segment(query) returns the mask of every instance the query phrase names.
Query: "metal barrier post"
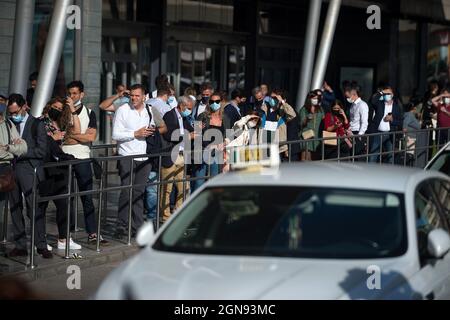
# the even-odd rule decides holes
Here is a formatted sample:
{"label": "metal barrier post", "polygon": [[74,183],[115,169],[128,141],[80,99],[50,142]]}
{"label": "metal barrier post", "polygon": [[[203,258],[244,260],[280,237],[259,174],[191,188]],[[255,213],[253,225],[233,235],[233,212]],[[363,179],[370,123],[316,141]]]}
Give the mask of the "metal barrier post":
{"label": "metal barrier post", "polygon": [[340,160],[341,152],[340,148],[341,150],[341,137],[338,137],[337,141],[338,145],[337,144],[338,150],[337,149],[338,153],[337,155],[338,157],[338,163],[342,162]]}
{"label": "metal barrier post", "polygon": [[32,201],[33,203],[31,221],[31,242],[30,247],[31,245],[30,256],[30,265],[31,269],[35,269],[34,257],[35,245],[35,222],[36,218],[37,198],[37,168],[34,168],[33,178],[32,193]]}
{"label": "metal barrier post", "polygon": [[[108,194],[107,192],[103,194],[103,210],[105,211],[103,224],[104,222],[105,226],[107,222],[107,216],[108,198]],[[108,188],[108,167],[109,163],[107,160],[105,168],[104,167],[102,171],[103,175],[102,176],[104,180],[104,187]],[[109,157],[109,148],[105,148],[106,156],[107,157]]]}
{"label": "metal barrier post", "polygon": [[355,152],[356,146],[355,141],[356,141],[354,136],[352,134],[351,140],[352,138],[352,162],[354,165],[355,161]]}
{"label": "metal barrier post", "polygon": [[128,246],[131,246],[131,237],[132,218],[133,198],[133,192],[134,178],[133,180],[134,174],[134,159],[130,157],[130,179],[129,200],[129,204],[128,223]]}
{"label": "metal barrier post", "polygon": [[159,230],[160,226],[160,203],[162,187],[162,178],[161,171],[162,161],[162,157],[160,154],[159,159],[158,173],[157,182],[158,180],[157,189],[157,193],[156,220],[156,230]]}
{"label": "metal barrier post", "polygon": [[383,134],[381,134],[380,137],[380,146],[379,150],[380,164],[384,163],[383,162],[383,137],[384,139]]}
{"label": "metal barrier post", "polygon": [[407,136],[405,133],[404,138],[404,144],[403,142],[404,146],[404,167],[406,167],[407,161],[407,156],[409,149],[408,151],[407,140]]}
{"label": "metal barrier post", "polygon": [[[428,144],[427,151],[427,163],[430,159],[430,147]],[[429,145],[430,137],[430,129],[428,129],[427,132],[427,142]]]}
{"label": "metal barrier post", "polygon": [[[100,179],[99,197],[98,212],[98,217],[97,232],[96,251],[100,253],[100,249],[101,225],[102,211],[103,195],[103,191],[104,187],[103,183],[103,179]],[[102,170],[102,174],[104,172],[105,162],[106,161],[102,161],[101,166]]]}
{"label": "metal barrier post", "polygon": [[396,135],[397,134],[393,133],[392,149],[392,165],[395,165],[395,157],[396,141]]}
{"label": "metal barrier post", "polygon": [[[366,163],[369,163],[369,159],[370,149],[371,148],[370,145],[370,137],[368,136],[366,136]],[[362,137],[361,139],[361,144],[362,142]]]}
{"label": "metal barrier post", "polygon": [[[74,199],[74,212],[75,212],[74,216],[74,220],[75,232],[81,231],[80,230],[78,227],[78,196],[75,196]],[[74,180],[73,178],[74,188],[74,192],[78,192],[78,183],[76,177]],[[71,177],[72,175],[74,173],[71,173]],[[69,201],[71,200],[70,198]]]}
{"label": "metal barrier post", "polygon": [[3,239],[1,242],[1,243],[6,244],[7,242],[7,229],[9,209],[9,200],[6,196],[4,208],[3,227]]}
{"label": "metal barrier post", "polygon": [[[187,166],[188,165],[184,164],[183,169],[183,202],[186,201],[186,196],[187,198],[186,191],[186,186],[187,170]],[[175,206],[176,208],[176,204],[175,202]],[[178,194],[177,197],[179,196]],[[178,191],[179,193],[179,190]]]}
{"label": "metal barrier post", "polygon": [[[65,255],[64,259],[68,259],[70,258],[69,254],[70,242],[70,215],[71,211],[72,185],[72,180],[73,176],[72,173],[73,169],[72,164],[69,164],[68,173],[68,193],[69,197],[67,203],[67,217],[66,238]],[[77,214],[78,213],[75,213],[75,218]]]}

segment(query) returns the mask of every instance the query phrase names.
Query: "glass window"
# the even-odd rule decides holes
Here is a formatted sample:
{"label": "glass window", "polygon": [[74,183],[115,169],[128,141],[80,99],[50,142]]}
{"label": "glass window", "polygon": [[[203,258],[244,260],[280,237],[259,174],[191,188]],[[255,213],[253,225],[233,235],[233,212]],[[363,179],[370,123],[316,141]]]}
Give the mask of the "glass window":
{"label": "glass window", "polygon": [[233,0],[200,1],[198,0],[167,0],[167,23],[170,25],[179,25],[212,29],[227,30],[232,31],[233,27],[233,19],[234,11]]}
{"label": "glass window", "polygon": [[270,3],[261,3],[261,10],[258,15],[259,23],[259,34],[264,35],[289,36],[290,37],[299,37],[305,35],[305,23],[292,24],[293,21],[307,21],[308,8],[297,1],[295,6],[286,6]]}
{"label": "glass window", "polygon": [[[53,0],[41,0],[36,2],[33,30],[32,45],[32,51],[30,65],[30,72],[39,71],[44,52],[50,24],[51,17],[53,10]],[[53,95],[65,96],[66,91],[65,86],[66,84],[74,79],[74,69],[75,65],[74,48],[75,31],[68,29],[67,31],[63,49],[62,56],[59,66],[54,88]]]}
{"label": "glass window", "polygon": [[407,20],[399,20],[399,43],[398,47],[399,55],[398,65],[399,75],[398,84],[399,82],[398,92],[404,102],[409,101],[413,92],[416,87],[416,71],[417,67],[416,56],[417,34],[417,23]]}
{"label": "glass window", "polygon": [[434,189],[437,199],[438,200],[444,215],[447,221],[447,225],[450,226],[450,183],[446,181],[442,180],[436,180],[434,181],[433,181],[432,185]]}
{"label": "glass window", "polygon": [[403,196],[386,192],[380,192],[290,187],[276,187],[247,186],[243,187],[210,188],[205,190],[189,203],[172,222],[155,243],[154,249],[166,251],[207,254],[320,258],[329,259],[377,258],[398,256],[406,252],[407,245]]}
{"label": "glass window", "polygon": [[433,183],[432,181],[430,185],[427,181],[421,185],[416,192],[415,197],[416,219],[416,224],[418,239],[419,255],[423,258],[428,255],[427,246],[428,238],[428,234],[433,230],[441,228],[445,229],[446,223],[442,218],[439,211],[439,208],[433,195],[432,187]]}
{"label": "glass window", "polygon": [[440,154],[438,158],[437,157],[431,165],[429,169],[439,171],[450,176],[450,151],[445,151]]}
{"label": "glass window", "polygon": [[450,34],[450,29],[448,26],[429,24],[429,37],[427,61],[427,81],[438,80],[442,88],[448,86],[449,82],[449,56]]}

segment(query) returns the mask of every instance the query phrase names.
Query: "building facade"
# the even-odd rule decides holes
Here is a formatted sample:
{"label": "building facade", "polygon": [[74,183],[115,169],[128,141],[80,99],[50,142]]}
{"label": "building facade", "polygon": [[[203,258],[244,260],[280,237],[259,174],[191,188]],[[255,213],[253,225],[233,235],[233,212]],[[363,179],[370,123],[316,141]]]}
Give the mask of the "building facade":
{"label": "building facade", "polygon": [[[55,87],[55,94],[64,95],[64,84],[74,79],[80,79],[86,84],[86,103],[94,109],[107,94],[108,74],[115,84],[143,83],[151,90],[155,89],[153,81],[159,73],[168,73],[180,95],[189,85],[198,88],[202,82],[211,81],[215,87],[229,92],[235,88],[250,89],[257,84],[264,83],[288,90],[291,103],[297,106],[296,95],[298,89],[308,16],[309,0],[203,0],[76,0],[75,4],[81,8],[81,30],[68,30]],[[449,83],[450,0],[403,0],[389,1],[343,0],[325,80],[337,88],[343,80],[355,80],[362,84],[365,97],[369,95],[380,83],[391,83],[405,102],[413,95],[424,93],[429,80],[438,79],[443,87]],[[15,0],[0,0],[0,92],[7,93],[9,81],[15,18]],[[36,0],[30,73],[39,69],[54,0]],[[381,30],[367,29],[367,8],[374,4],[381,8]],[[328,1],[323,0],[318,45],[327,11]],[[104,115],[97,111],[101,124]]]}

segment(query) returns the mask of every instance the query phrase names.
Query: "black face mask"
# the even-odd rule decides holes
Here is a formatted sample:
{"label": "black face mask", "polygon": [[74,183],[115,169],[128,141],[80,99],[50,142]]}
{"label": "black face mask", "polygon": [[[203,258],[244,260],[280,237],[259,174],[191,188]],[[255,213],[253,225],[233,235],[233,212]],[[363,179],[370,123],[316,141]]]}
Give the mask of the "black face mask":
{"label": "black face mask", "polygon": [[255,106],[260,108],[262,105],[264,101],[262,100],[258,101],[256,101],[255,104]]}
{"label": "black face mask", "polygon": [[210,99],[211,98],[207,96],[203,96],[201,100],[202,103],[206,105],[207,103],[208,105],[208,103]]}
{"label": "black face mask", "polygon": [[340,111],[332,110],[333,115],[338,116],[336,115],[340,115]]}
{"label": "black face mask", "polygon": [[53,121],[58,121],[61,116],[62,112],[56,109],[52,108],[51,108],[48,114],[49,118]]}

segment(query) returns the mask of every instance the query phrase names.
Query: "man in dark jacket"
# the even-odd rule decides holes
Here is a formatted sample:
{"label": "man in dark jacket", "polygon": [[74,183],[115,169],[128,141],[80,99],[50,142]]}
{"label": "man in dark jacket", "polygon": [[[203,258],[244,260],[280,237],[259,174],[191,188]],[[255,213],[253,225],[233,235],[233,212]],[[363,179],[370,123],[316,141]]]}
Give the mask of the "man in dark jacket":
{"label": "man in dark jacket", "polygon": [[[182,180],[184,177],[184,171],[185,165],[191,162],[185,148],[188,144],[185,142],[194,140],[194,130],[187,118],[191,114],[193,106],[193,100],[187,96],[183,96],[178,99],[178,106],[165,114],[163,118],[167,128],[167,132],[163,136],[165,144],[168,144],[168,152],[172,156],[162,157],[162,180]],[[171,214],[170,209],[170,197],[173,187],[173,183],[167,183],[162,186],[161,206],[163,213],[162,222],[167,221]],[[176,209],[182,205],[183,201],[183,182],[175,182],[178,193],[176,204]],[[186,194],[189,188],[189,183],[185,182]]]}
{"label": "man in dark jacket", "polygon": [[[37,168],[36,185],[45,179],[44,171],[41,167],[44,162],[44,158],[47,151],[47,134],[43,122],[33,117],[27,113],[26,100],[19,94],[13,94],[9,97],[8,104],[8,112],[11,120],[15,125],[22,139],[26,141],[28,148],[27,153],[22,155],[16,159],[15,170],[16,187],[10,194],[10,205],[15,247],[9,254],[10,257],[27,256],[27,240],[25,228],[25,223],[22,212],[22,193],[25,197],[28,218],[32,219],[33,201],[33,180],[35,168]],[[35,220],[35,244],[37,248],[37,252],[47,259],[52,258],[52,254],[48,249],[45,234],[45,215],[39,205],[34,208],[36,213]]]}
{"label": "man in dark jacket", "polygon": [[242,115],[241,111],[239,107],[245,96],[244,95],[241,90],[237,89],[236,89],[232,91],[231,95],[231,99],[232,99],[228,105],[224,107],[224,112],[225,116],[224,119],[226,123],[225,124],[225,129],[232,129],[235,123],[241,119]]}
{"label": "man in dark jacket", "polygon": [[388,163],[393,163],[393,157],[392,153],[394,149],[393,140],[393,133],[401,130],[403,117],[402,110],[394,96],[393,88],[387,86],[382,90],[383,100],[380,100],[381,93],[372,100],[378,102],[374,104],[375,108],[375,114],[370,128],[370,132],[375,133],[380,133],[380,136],[377,136],[371,139],[370,154],[369,162],[375,162],[379,161],[379,153],[381,148],[383,153],[390,152],[386,156]]}

